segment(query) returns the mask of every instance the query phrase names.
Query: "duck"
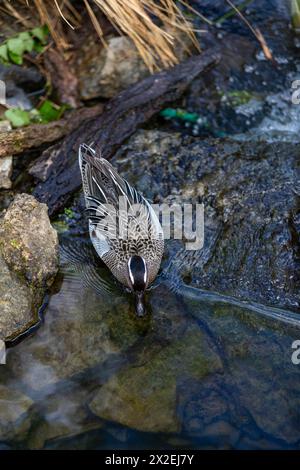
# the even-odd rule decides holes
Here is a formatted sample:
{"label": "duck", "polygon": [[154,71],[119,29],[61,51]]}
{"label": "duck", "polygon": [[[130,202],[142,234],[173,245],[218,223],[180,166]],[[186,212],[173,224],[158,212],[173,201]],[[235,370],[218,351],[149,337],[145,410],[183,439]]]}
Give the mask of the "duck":
{"label": "duck", "polygon": [[79,164],[88,222],[90,239],[97,254],[118,281],[128,290],[134,294],[136,315],[141,316],[145,314],[145,291],[155,279],[159,271],[164,250],[164,240],[163,231],[156,212],[146,198],[117,173],[116,169],[105,159],[101,156],[101,152],[95,150],[87,144],[81,144],[79,148]]}

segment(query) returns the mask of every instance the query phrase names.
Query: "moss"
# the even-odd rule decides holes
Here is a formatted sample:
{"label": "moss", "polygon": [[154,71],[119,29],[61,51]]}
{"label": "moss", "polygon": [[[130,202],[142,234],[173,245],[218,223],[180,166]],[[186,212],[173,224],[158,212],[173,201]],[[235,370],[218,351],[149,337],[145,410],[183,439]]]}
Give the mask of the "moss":
{"label": "moss", "polygon": [[19,243],[16,239],[12,239],[10,242],[10,245],[14,248],[19,250],[21,247],[20,241]]}
{"label": "moss", "polygon": [[73,210],[70,208],[65,208],[64,210],[64,214],[70,219],[74,218],[75,214]]}
{"label": "moss", "polygon": [[[149,311],[144,317],[138,318],[135,313],[133,302],[133,297],[130,293],[126,298],[126,300],[116,304],[116,310],[113,315],[108,315],[106,319],[110,334],[110,338],[117,347],[123,350],[127,350],[132,345],[142,336],[144,336],[151,327],[152,318]],[[117,317],[118,321],[115,321]]]}
{"label": "moss", "polygon": [[224,93],[226,92],[221,92],[220,94],[223,100],[229,104],[230,106],[235,107],[245,104],[246,104],[252,99],[257,97],[254,93],[246,90],[235,90]]}

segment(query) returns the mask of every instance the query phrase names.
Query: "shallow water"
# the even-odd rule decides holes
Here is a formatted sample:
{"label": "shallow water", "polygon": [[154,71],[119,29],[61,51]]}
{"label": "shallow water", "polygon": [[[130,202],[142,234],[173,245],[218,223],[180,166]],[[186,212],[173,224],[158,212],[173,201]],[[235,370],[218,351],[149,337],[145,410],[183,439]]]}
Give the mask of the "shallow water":
{"label": "shallow water", "polygon": [[[300,447],[300,366],[292,362],[293,342],[300,339],[300,317],[297,313],[201,289],[183,282],[176,272],[176,247],[168,244],[161,274],[147,296],[147,317],[140,319],[135,318],[132,298],[116,284],[104,266],[97,261],[87,236],[76,229],[61,235],[61,262],[60,273],[43,309],[41,324],[7,350],[7,366],[0,366],[0,448],[93,449],[108,448],[186,448],[283,449]],[[256,61],[259,46],[253,53],[253,65],[238,64],[231,74],[232,82],[227,82],[222,73],[213,78],[217,87],[224,81],[224,88],[255,91],[255,96],[247,102],[234,107],[219,99],[215,109],[203,108],[202,96],[196,86],[185,99],[189,110],[204,114],[212,128],[205,133],[216,135],[220,130],[244,140],[269,139],[272,143],[280,140],[299,141],[299,106],[295,108],[289,103],[290,83],[295,77],[296,64],[289,58],[288,64],[278,59],[287,56],[286,50],[292,34],[287,33],[288,40],[285,44],[280,35],[286,24],[264,31],[277,53],[278,65],[275,72],[264,60]],[[246,51],[250,42],[247,30],[241,25],[236,35]],[[261,27],[268,14],[254,16]],[[272,6],[282,14],[281,2],[272,2]],[[192,133],[202,136],[201,129],[192,129]],[[213,103],[209,90],[205,100]],[[182,124],[170,126],[183,131]]]}
{"label": "shallow water", "polygon": [[[298,316],[287,311],[246,303],[184,285],[175,287],[167,277],[160,278],[147,297],[148,316],[140,320],[135,318],[130,296],[118,289],[105,269],[95,262],[85,237],[77,237],[76,242],[77,259],[75,265],[69,237],[62,237],[61,272],[40,327],[16,346],[8,350],[6,367],[1,368],[1,387],[18,394],[16,401],[21,405],[14,414],[7,412],[5,435],[3,435],[3,416],[0,420],[1,439],[6,448],[181,448],[298,448],[300,443],[300,397],[299,390],[300,366],[291,362],[293,340],[300,339],[300,320]],[[105,282],[105,290],[98,290]],[[97,286],[97,291],[90,284]]]}

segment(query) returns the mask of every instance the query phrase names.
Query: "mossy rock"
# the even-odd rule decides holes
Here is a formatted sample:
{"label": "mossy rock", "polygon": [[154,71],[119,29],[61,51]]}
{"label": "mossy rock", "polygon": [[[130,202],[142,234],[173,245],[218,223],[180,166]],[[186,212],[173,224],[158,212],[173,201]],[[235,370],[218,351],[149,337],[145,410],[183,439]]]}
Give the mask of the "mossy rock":
{"label": "mossy rock", "polygon": [[104,419],[117,422],[123,425],[146,432],[161,432],[176,433],[180,432],[181,426],[177,416],[177,383],[183,376],[200,380],[210,373],[220,369],[221,365],[218,357],[208,350],[205,338],[199,329],[190,328],[183,337],[165,347],[161,348],[158,352],[153,349],[154,355],[149,354],[148,362],[131,366],[122,370],[105,384],[95,396],[89,405],[92,412]]}

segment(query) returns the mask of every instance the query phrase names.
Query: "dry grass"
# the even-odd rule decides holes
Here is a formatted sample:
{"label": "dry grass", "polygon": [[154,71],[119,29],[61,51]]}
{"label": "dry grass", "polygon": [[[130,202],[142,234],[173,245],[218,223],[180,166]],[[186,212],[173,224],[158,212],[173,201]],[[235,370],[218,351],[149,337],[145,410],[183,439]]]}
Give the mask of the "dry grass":
{"label": "dry grass", "polygon": [[[166,67],[172,66],[178,62],[176,51],[176,37],[187,35],[192,42],[199,48],[193,29],[173,0],[82,0],[100,39],[104,42],[103,31],[95,13],[95,5],[102,11],[119,32],[127,35],[131,38],[144,61],[151,72]],[[67,49],[68,43],[62,27],[63,21],[76,30],[80,23],[80,15],[69,0],[15,0],[26,4],[30,7],[35,7],[40,17],[42,23],[47,24],[54,40],[58,47]]]}

